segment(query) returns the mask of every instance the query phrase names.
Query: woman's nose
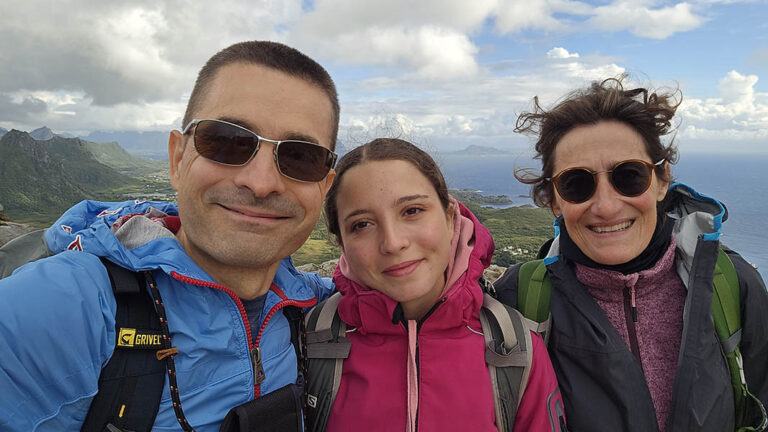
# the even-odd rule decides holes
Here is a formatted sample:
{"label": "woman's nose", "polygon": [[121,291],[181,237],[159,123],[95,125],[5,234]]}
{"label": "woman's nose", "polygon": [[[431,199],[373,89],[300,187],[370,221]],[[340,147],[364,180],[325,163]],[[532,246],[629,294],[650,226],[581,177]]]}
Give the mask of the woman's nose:
{"label": "woman's nose", "polygon": [[615,215],[620,210],[622,203],[619,193],[614,188],[609,179],[610,173],[605,172],[598,174],[597,184],[595,192],[591,199],[590,211],[597,216],[608,219]]}

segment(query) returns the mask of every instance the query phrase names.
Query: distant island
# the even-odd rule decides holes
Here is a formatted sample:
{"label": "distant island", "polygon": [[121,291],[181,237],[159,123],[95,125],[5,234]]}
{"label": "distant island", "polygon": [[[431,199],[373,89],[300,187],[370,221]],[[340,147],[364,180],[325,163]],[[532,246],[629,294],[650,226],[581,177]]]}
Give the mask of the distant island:
{"label": "distant island", "polygon": [[441,154],[448,156],[454,155],[459,156],[479,156],[502,155],[510,155],[514,153],[509,151],[508,151],[489,146],[471,145],[461,150],[450,152],[445,152]]}
{"label": "distant island", "polygon": [[454,198],[464,203],[473,203],[481,205],[492,204],[496,205],[501,204],[513,204],[513,201],[506,195],[484,195],[478,191],[470,189],[450,189],[449,192]]}

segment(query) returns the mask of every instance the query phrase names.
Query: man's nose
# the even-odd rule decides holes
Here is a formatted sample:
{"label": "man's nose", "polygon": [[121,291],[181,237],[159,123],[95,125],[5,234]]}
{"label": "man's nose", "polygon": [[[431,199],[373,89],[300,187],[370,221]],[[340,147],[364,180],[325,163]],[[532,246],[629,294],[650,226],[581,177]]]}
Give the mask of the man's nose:
{"label": "man's nose", "polygon": [[287,179],[279,172],[274,155],[275,144],[263,141],[259,145],[258,151],[248,163],[238,169],[233,180],[236,185],[240,187],[245,187],[249,189],[258,197],[265,197],[272,193],[279,194],[285,191],[285,183]]}

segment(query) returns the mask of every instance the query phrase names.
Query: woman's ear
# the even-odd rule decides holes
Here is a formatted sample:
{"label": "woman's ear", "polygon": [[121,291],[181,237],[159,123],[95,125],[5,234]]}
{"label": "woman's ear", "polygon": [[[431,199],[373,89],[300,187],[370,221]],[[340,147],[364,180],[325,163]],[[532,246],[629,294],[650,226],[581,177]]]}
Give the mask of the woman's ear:
{"label": "woman's ear", "polygon": [[551,203],[550,205],[550,209],[553,214],[555,217],[559,217],[562,213],[560,206],[560,205],[557,198],[554,198]]}
{"label": "woman's ear", "polygon": [[659,189],[657,195],[657,201],[660,202],[664,199],[667,193],[670,184],[669,179],[671,179],[671,168],[669,162],[665,161],[663,165],[665,172],[665,178],[668,180],[657,179],[659,185]]}

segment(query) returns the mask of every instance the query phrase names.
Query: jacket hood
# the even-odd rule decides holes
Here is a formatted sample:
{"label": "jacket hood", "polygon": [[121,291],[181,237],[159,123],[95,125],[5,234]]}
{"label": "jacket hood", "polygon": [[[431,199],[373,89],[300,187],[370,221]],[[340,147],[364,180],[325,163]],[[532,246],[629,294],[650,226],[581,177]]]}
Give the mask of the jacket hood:
{"label": "jacket hood", "polygon": [[[456,200],[457,214],[454,218],[454,236],[451,243],[454,247],[453,268],[446,269],[448,281],[454,282],[445,287],[440,302],[444,303],[439,308],[442,325],[450,326],[468,322],[479,313],[482,303],[482,290],[478,283],[484,269],[489,266],[495,246],[490,233],[464,205]],[[336,267],[333,278],[337,289],[342,295],[339,305],[339,314],[343,321],[361,331],[372,330],[379,332],[390,326],[392,331],[402,331],[402,327],[391,325],[398,303],[380,292],[367,287],[349,277],[349,270],[341,271],[345,261],[342,256],[340,264]],[[462,258],[462,251],[470,250],[468,257]],[[436,321],[430,316],[430,322]],[[461,229],[462,224],[466,229]]]}
{"label": "jacket hood", "polygon": [[[175,233],[180,225],[176,203],[149,201],[102,202],[86,200],[75,205],[62,215],[45,233],[45,240],[50,250],[55,253],[67,250],[85,251],[104,258],[133,271],[160,269],[167,273],[206,282],[217,283],[187,255],[181,244],[176,240]],[[273,282],[292,298],[300,300],[316,297],[300,278],[301,274],[293,265],[288,257],[282,260]]]}

